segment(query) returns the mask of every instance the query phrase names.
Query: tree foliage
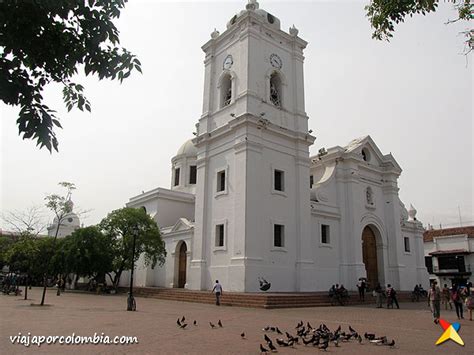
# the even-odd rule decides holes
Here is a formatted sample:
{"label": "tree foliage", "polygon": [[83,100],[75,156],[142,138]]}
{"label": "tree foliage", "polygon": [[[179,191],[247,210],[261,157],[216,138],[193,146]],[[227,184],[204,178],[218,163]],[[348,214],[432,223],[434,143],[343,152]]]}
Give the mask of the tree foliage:
{"label": "tree foliage", "polygon": [[[156,223],[143,209],[127,208],[123,208],[109,213],[107,217],[102,220],[99,227],[111,240],[111,246],[113,250],[113,273],[108,273],[115,287],[117,287],[123,270],[130,270],[139,258],[141,254],[144,257],[145,265],[155,267],[156,264],[162,265],[164,263],[166,254],[164,243],[161,238],[160,232]],[[136,233],[135,257],[132,261],[132,250],[134,233]]]}
{"label": "tree foliage", "polygon": [[14,241],[11,237],[7,236],[0,235],[0,271],[3,267],[8,265],[8,257],[7,253]]}
{"label": "tree foliage", "polygon": [[92,226],[78,229],[69,236],[63,239],[62,252],[64,255],[66,273],[73,273],[79,276],[86,276],[90,278],[95,278],[100,275],[103,276],[113,270],[112,266],[113,256],[112,241],[109,236],[105,235],[95,226]]}
{"label": "tree foliage", "polygon": [[61,245],[56,244],[52,237],[45,237],[23,236],[15,242],[11,244],[5,254],[7,263],[11,271],[26,274],[32,278],[41,278],[46,274],[52,275],[60,272],[64,266],[60,263]]}
{"label": "tree foliage", "polygon": [[[372,0],[370,4],[366,6],[367,15],[374,30],[372,38],[379,40],[385,40],[389,41],[393,36],[395,25],[405,21],[405,17],[419,14],[424,15],[437,10],[440,0]],[[447,0],[453,4],[457,12],[457,18],[447,23],[456,22],[462,20],[468,21],[473,19],[473,15],[474,5],[468,0]],[[466,53],[469,53],[474,47],[474,30],[470,29],[463,32],[466,38]]]}
{"label": "tree foliage", "polygon": [[63,85],[63,98],[69,112],[74,107],[91,111],[91,104],[84,95],[84,87],[72,81],[73,76],[78,73],[78,67],[82,67],[86,75],[96,75],[101,79],[119,79],[121,83],[135,69],[141,72],[141,63],[132,53],[119,45],[119,32],[112,21],[120,16],[120,11],[124,8],[126,0],[55,1],[51,0],[33,1],[2,0],[0,4],[0,98],[5,104],[21,107],[17,121],[20,135],[25,139],[34,139],[41,148],[46,147],[49,151],[58,150],[58,142],[54,128],[62,128],[55,111],[44,104],[42,93],[45,86],[54,82]]}

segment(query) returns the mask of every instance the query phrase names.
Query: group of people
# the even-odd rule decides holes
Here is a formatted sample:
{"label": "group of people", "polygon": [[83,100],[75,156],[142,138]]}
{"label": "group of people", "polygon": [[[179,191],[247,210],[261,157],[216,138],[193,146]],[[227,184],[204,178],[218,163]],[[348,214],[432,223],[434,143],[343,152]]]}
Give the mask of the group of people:
{"label": "group of people", "polygon": [[344,305],[344,301],[348,298],[349,298],[349,294],[348,291],[343,285],[335,284],[334,286],[333,284],[329,291],[329,297],[341,305]]}
{"label": "group of people", "polygon": [[472,321],[472,312],[474,308],[474,295],[472,289],[472,283],[470,282],[464,287],[454,284],[450,289],[446,283],[441,291],[436,282],[434,280],[428,293],[428,303],[432,311],[435,323],[439,323],[442,302],[445,306],[445,310],[447,310],[449,304],[451,310],[454,303],[456,314],[459,319],[464,319],[464,304],[469,313],[469,320]]}
{"label": "group of people", "polygon": [[376,299],[376,308],[383,308],[383,299],[386,298],[386,304],[387,308],[393,308],[394,303],[399,310],[399,305],[397,297],[397,293],[395,289],[393,288],[391,284],[388,284],[386,288],[385,287],[385,291],[380,284],[379,282],[374,289],[373,291],[373,295]]}
{"label": "group of people", "polygon": [[416,284],[418,285],[415,285],[412,296],[413,296],[412,299],[413,300],[418,302],[420,299],[420,297],[426,297],[427,295],[427,290],[426,292],[421,284]]}
{"label": "group of people", "polygon": [[19,287],[21,285],[26,284],[26,276],[18,276],[15,274],[10,274],[5,277],[2,281],[2,292],[5,294],[15,293],[15,295],[17,295],[21,293],[21,291]]}

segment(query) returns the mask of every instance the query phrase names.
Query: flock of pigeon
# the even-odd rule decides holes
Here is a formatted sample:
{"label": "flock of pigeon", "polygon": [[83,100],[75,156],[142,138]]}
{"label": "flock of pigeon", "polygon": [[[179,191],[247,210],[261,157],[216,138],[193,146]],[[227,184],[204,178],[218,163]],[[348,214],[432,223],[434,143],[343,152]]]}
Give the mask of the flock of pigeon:
{"label": "flock of pigeon", "polygon": [[[342,331],[341,325],[333,332],[324,324],[316,328],[312,327],[308,321],[305,326],[302,320],[295,327],[296,333],[296,337],[285,330],[284,334],[287,339],[283,338],[283,334],[278,327],[268,326],[262,329],[265,332],[272,332],[278,334],[275,340],[276,344],[280,347],[293,347],[300,344],[300,339],[303,346],[312,346],[326,352],[331,342],[335,347],[339,347],[341,343],[345,343],[354,340],[361,344],[366,342],[377,345],[383,345],[391,347],[395,347],[395,340],[388,341],[386,336],[381,336],[377,337],[375,334],[365,332],[363,337],[349,325],[349,332]],[[273,343],[273,340],[265,333],[263,337],[268,346],[266,347],[260,343],[260,353],[277,352],[277,349]]]}
{"label": "flock of pigeon", "polygon": [[[394,348],[396,342],[393,339],[389,342],[386,336],[376,336],[375,334],[366,332],[362,335],[349,325],[348,332],[342,330],[340,325],[335,331],[331,331],[325,324],[321,324],[318,328],[313,328],[309,322],[305,323],[301,321],[295,326],[296,336],[292,335],[288,331],[282,332],[277,326],[267,326],[262,329],[265,334],[263,336],[266,346],[260,343],[260,354],[266,354],[270,352],[278,352],[277,348],[274,344],[274,340],[278,347],[290,347],[295,348],[296,345],[311,346],[325,352],[331,344],[337,347],[344,343],[355,341],[361,344],[366,343]],[[177,319],[176,323],[179,328],[184,329],[188,326],[185,316]],[[222,322],[219,318],[217,325],[209,321],[209,326],[213,329],[218,327],[223,328]],[[276,334],[276,339],[272,340],[266,333],[273,333]],[[244,331],[240,335],[242,339],[246,339],[246,335]],[[193,326],[197,326],[197,321],[193,320]]]}

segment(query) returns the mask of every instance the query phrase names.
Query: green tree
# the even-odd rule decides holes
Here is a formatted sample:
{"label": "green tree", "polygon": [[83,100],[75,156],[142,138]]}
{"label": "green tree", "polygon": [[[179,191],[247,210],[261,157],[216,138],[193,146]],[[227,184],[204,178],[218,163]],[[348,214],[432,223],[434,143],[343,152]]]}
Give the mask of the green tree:
{"label": "green tree", "polygon": [[[440,0],[371,0],[371,4],[366,6],[367,15],[374,30],[372,38],[380,40],[385,40],[389,41],[393,36],[395,25],[405,21],[405,17],[420,14],[425,15],[428,13],[436,11]],[[463,20],[468,21],[473,19],[474,5],[468,0],[447,0],[453,4],[457,13],[457,17],[447,23],[451,23]],[[462,32],[466,38],[466,48],[465,53],[467,54],[474,49],[474,29],[470,29]]]}
{"label": "green tree", "polygon": [[10,236],[6,236],[0,235],[0,270],[4,268],[3,267],[8,265],[7,257],[7,253],[14,241]]}
{"label": "green tree", "polygon": [[[127,208],[123,208],[109,213],[107,217],[102,220],[99,227],[105,234],[110,237],[113,254],[113,273],[107,273],[116,289],[117,288],[123,271],[130,270],[134,264],[142,254],[144,255],[145,265],[155,267],[157,263],[160,265],[164,264],[166,253],[164,243],[161,238],[160,232],[156,223],[143,209]],[[134,233],[136,233],[135,257],[132,261],[132,249]]]}
{"label": "green tree", "polygon": [[12,244],[6,253],[6,260],[9,266],[10,271],[27,276],[26,277],[24,299],[27,300],[28,294],[28,287],[29,283],[34,276],[40,274],[42,270],[37,270],[36,268],[41,265],[36,261],[39,255],[40,250],[38,240],[30,236],[22,236],[18,241]]}
{"label": "green tree", "polygon": [[113,251],[112,246],[113,242],[109,236],[104,234],[95,226],[89,226],[91,227],[81,228],[73,232],[71,235],[64,238],[62,247],[67,273],[73,273],[79,276],[86,276],[93,279],[104,278],[106,274],[112,272]]}
{"label": "green tree", "polygon": [[51,83],[60,83],[63,87],[63,98],[68,110],[77,107],[81,110],[91,110],[90,104],[83,92],[83,86],[72,81],[79,67],[87,74],[97,75],[101,79],[119,79],[121,83],[135,69],[141,72],[141,63],[132,53],[119,45],[119,32],[111,20],[118,18],[127,0],[49,1],[32,1],[2,0],[0,4],[0,98],[5,104],[21,107],[17,121],[19,133],[24,139],[35,139],[40,148],[46,147],[50,152],[59,148],[54,128],[62,128],[55,111],[44,104],[42,94],[44,87]]}

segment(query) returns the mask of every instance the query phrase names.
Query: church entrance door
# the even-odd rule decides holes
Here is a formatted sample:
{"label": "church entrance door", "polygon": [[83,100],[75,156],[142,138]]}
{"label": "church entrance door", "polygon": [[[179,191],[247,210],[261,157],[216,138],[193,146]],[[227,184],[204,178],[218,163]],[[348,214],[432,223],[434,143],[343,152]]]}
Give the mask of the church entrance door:
{"label": "church entrance door", "polygon": [[363,262],[365,266],[367,277],[368,282],[371,289],[375,288],[379,281],[378,277],[377,254],[377,247],[375,234],[369,226],[366,226],[362,233],[362,240]]}
{"label": "church entrance door", "polygon": [[186,274],[187,260],[187,256],[186,254],[187,250],[186,243],[182,242],[179,250],[178,271],[178,288],[184,288],[184,287],[186,283]]}

